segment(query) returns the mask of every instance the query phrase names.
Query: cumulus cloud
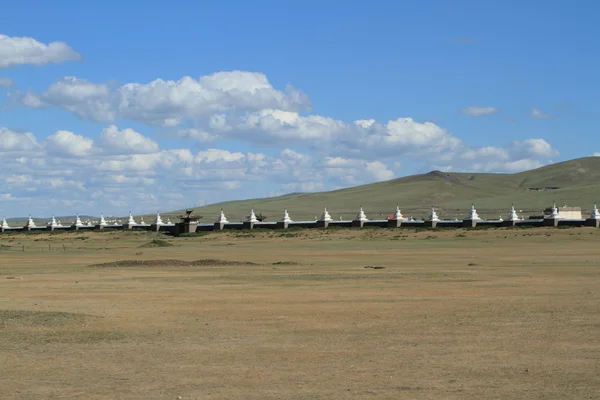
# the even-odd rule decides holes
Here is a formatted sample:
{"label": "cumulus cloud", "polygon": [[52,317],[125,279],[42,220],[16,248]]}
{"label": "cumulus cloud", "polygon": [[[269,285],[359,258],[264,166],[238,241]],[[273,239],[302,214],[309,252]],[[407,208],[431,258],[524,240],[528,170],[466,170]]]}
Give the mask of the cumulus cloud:
{"label": "cumulus cloud", "polygon": [[[4,181],[3,193],[9,194],[3,207],[21,214],[30,212],[27,207],[36,207],[36,212],[45,213],[103,212],[125,213],[133,206],[140,211],[158,209],[175,209],[189,205],[190,201],[220,201],[226,193],[245,192],[257,183],[267,181],[273,184],[269,192],[310,191],[393,178],[393,173],[385,162],[354,159],[334,159],[306,154],[287,148],[275,155],[252,152],[239,152],[213,148],[194,152],[189,149],[161,149],[153,141],[134,131],[110,126],[103,131],[95,141],[68,131],[58,131],[40,142],[30,133],[17,133],[4,128],[0,131],[3,145],[0,149],[0,179]],[[177,187],[181,196],[172,196],[172,187]],[[135,193],[152,194],[141,198]],[[145,146],[145,153],[135,152]]]}
{"label": "cumulus cloud", "polygon": [[130,128],[119,130],[115,125],[111,125],[103,130],[96,143],[98,147],[102,148],[105,152],[113,154],[139,154],[156,153],[159,149],[159,145],[155,142]]}
{"label": "cumulus cloud", "polygon": [[9,88],[13,86],[14,86],[14,81],[12,80],[13,79],[0,77],[0,88]]}
{"label": "cumulus cloud", "polygon": [[497,113],[499,111],[497,108],[488,106],[486,107],[481,107],[471,106],[462,109],[461,112],[468,115],[476,117],[489,115]]}
{"label": "cumulus cloud", "polygon": [[67,61],[78,61],[82,59],[81,55],[74,50],[65,43],[61,42],[52,42],[47,45],[29,37],[11,37],[0,34],[0,68],[12,67],[19,65],[32,65],[39,66],[51,63],[59,63]]}
{"label": "cumulus cloud", "polygon": [[61,130],[49,136],[44,142],[44,146],[48,151],[51,154],[59,156],[76,157],[80,157],[88,155],[93,145],[93,140],[73,133],[74,132],[64,131]]}
{"label": "cumulus cloud", "polygon": [[6,128],[0,127],[0,151],[4,152],[13,151],[11,152],[20,151],[27,151],[34,150],[38,148],[38,144],[36,138],[32,133],[28,132],[23,133],[10,130]]}
{"label": "cumulus cloud", "polygon": [[216,73],[198,78],[184,77],[177,81],[167,81],[160,79],[144,84],[138,83],[128,83],[115,89],[106,84],[98,84],[74,77],[65,77],[52,84],[44,93],[15,93],[11,96],[14,103],[33,108],[56,107],[70,111],[80,118],[97,122],[112,122],[125,119],[169,127],[178,126],[186,119],[206,118],[219,113],[234,110],[260,110],[270,108],[295,111],[310,108],[310,101],[305,94],[289,86],[283,91],[274,88],[263,73],[237,71]]}
{"label": "cumulus cloud", "polygon": [[[67,131],[59,131],[39,141],[30,133],[19,133],[0,127],[0,178],[12,177],[9,183],[15,198],[50,198],[47,191],[53,188],[53,199],[60,191],[73,207],[105,206],[125,212],[134,204],[152,209],[181,208],[193,203],[218,201],[245,197],[258,186],[263,194],[296,191],[321,191],[385,180],[411,172],[398,170],[407,160],[427,168],[459,171],[514,172],[547,164],[559,153],[544,139],[530,138],[499,146],[474,147],[433,122],[422,122],[406,117],[382,121],[367,119],[344,121],[310,112],[310,102],[305,94],[290,87],[281,90],[274,88],[263,74],[233,70],[196,78],[185,77],[177,81],[156,80],[146,84],[134,83],[116,86],[67,77],[59,80],[42,93],[12,93],[11,100],[29,108],[58,107],[87,120],[109,123],[95,140]],[[188,148],[164,149],[155,141],[129,128],[120,129],[112,122],[125,119],[160,127],[158,136],[184,138],[203,144],[200,152]],[[217,148],[221,141],[238,141],[269,150],[252,152],[232,151]],[[477,116],[498,112],[494,107],[467,107],[467,114]],[[180,198],[167,195],[175,185],[184,195]],[[153,196],[132,197],[134,193],[151,193]],[[82,194],[66,187],[85,188]],[[58,179],[65,179],[65,184],[60,187]],[[49,200],[48,207],[56,204]]]}
{"label": "cumulus cloud", "polygon": [[551,115],[547,114],[536,108],[532,108],[531,115],[531,117],[538,119],[550,119],[551,117]]}

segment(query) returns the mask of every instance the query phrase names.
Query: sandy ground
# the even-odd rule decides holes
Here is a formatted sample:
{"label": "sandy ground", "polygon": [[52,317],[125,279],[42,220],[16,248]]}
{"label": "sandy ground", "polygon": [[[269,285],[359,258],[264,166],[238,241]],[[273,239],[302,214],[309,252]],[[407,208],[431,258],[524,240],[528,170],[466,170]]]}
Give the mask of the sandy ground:
{"label": "sandy ground", "polygon": [[[164,238],[169,247],[145,247],[157,234],[125,232],[0,235],[0,399],[330,399],[600,399],[600,229],[521,229],[425,231],[383,229],[269,232],[222,232],[187,238]],[[121,260],[165,260],[170,259],[188,261],[206,259],[252,262],[258,265],[194,265],[172,267],[166,263],[143,267],[94,267],[88,265]]]}

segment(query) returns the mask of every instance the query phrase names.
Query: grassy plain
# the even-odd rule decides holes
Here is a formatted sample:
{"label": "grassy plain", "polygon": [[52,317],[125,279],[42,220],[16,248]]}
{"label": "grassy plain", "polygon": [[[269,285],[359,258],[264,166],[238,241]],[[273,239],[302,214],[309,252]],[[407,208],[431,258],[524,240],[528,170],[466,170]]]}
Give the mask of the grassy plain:
{"label": "grassy plain", "polygon": [[[158,236],[150,233],[121,232],[0,235],[0,399],[281,399],[598,399],[600,390],[600,231],[588,228],[544,229],[446,230],[339,229],[259,232],[217,232],[197,237],[161,239],[174,246],[142,247]],[[120,260],[169,260],[189,261],[207,259],[252,262],[256,265],[226,265],[107,267],[89,265]]]}

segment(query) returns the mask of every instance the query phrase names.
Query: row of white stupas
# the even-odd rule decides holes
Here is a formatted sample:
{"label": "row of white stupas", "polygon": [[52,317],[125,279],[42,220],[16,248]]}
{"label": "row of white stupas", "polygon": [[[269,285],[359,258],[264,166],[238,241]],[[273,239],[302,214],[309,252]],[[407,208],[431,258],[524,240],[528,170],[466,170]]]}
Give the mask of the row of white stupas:
{"label": "row of white stupas", "polygon": [[[82,227],[91,227],[100,226],[104,227],[117,226],[122,226],[121,221],[119,220],[111,220],[107,221],[102,213],[99,221],[86,220],[88,221],[83,222],[77,213],[75,222],[71,225],[63,225],[60,220],[57,220],[53,215],[50,221],[46,223],[46,227],[57,228],[66,228],[71,226]],[[130,214],[126,225],[133,226],[152,226],[149,224],[145,223],[143,217],[141,217],[140,222],[136,222],[131,213]],[[157,213],[154,220],[154,225],[163,226],[173,226],[169,218],[165,224],[162,219],[162,218],[158,212]],[[30,214],[25,228],[38,228]],[[12,228],[8,224],[5,217],[3,218],[1,226],[2,229],[8,229]]]}
{"label": "row of white stupas", "polygon": [[[76,220],[73,225],[63,225],[53,217],[46,225],[47,227],[64,228],[71,226],[82,227],[89,227],[100,226],[104,227],[115,226],[122,226],[121,222],[116,220],[107,221],[102,214],[99,221],[94,221],[88,220],[84,223],[77,214]],[[140,226],[150,226],[151,224],[144,223],[143,216],[138,224],[130,212],[126,225],[131,227]],[[153,225],[162,226],[172,226],[174,225],[169,218],[165,224],[158,212],[157,212]],[[408,221],[415,221],[412,217],[407,219],[403,216],[398,205],[394,214],[393,220]],[[481,220],[473,204],[466,220],[481,221]],[[331,222],[333,220],[326,207],[320,219],[315,217],[315,221]],[[507,221],[521,221],[513,205],[510,210]],[[561,219],[555,203],[546,219]],[[364,222],[369,220],[361,206],[359,212],[354,220]],[[441,221],[434,207],[432,207],[431,212],[427,220],[437,222]],[[590,215],[590,219],[600,220],[600,212],[594,203],[594,207]],[[222,209],[216,223],[225,224],[229,223]],[[247,218],[247,222],[255,223],[259,222],[253,209]],[[281,222],[289,223],[293,222],[286,208]],[[33,228],[37,227],[31,216],[29,216],[26,228]],[[7,229],[11,229],[4,217],[0,228]],[[501,215],[497,221],[503,221]]]}
{"label": "row of white stupas", "polygon": [[[477,212],[473,203],[469,214],[465,220],[482,221]],[[518,215],[513,204],[510,210],[507,221],[518,221],[522,220]],[[364,222],[369,220],[361,205],[359,212],[353,221],[359,221]],[[326,207],[320,219],[315,217],[316,221],[332,222],[333,220]],[[554,203],[551,213],[545,218],[550,219],[560,219],[559,211]],[[397,206],[394,215],[391,219],[405,221],[407,220],[402,214],[399,206]],[[431,212],[427,220],[436,222],[441,221],[434,207],[432,207]],[[594,207],[590,215],[590,219],[595,219],[600,220],[600,212],[595,203]],[[229,223],[222,208],[219,217],[216,222],[218,223],[225,224]],[[247,218],[247,222],[255,223],[259,222],[253,209],[252,209],[249,216]],[[281,221],[284,222],[293,222],[286,208],[284,211],[284,215]],[[497,221],[504,221],[501,215]],[[416,221],[412,217],[407,221]]]}

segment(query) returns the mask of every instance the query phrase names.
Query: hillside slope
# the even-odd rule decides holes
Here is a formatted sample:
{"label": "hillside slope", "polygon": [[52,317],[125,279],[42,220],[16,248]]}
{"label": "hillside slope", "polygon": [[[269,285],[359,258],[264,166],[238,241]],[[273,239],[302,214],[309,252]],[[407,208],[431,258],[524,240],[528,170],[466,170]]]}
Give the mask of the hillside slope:
{"label": "hillside slope", "polygon": [[556,201],[558,205],[566,204],[579,206],[588,211],[595,201],[600,198],[600,157],[587,157],[554,164],[537,169],[514,174],[446,173],[438,171],[328,192],[310,193],[296,193],[278,197],[232,201],[209,205],[196,209],[206,222],[214,222],[222,207],[230,220],[242,220],[253,207],[255,212],[265,215],[272,221],[280,219],[284,209],[288,209],[292,218],[296,220],[310,220],[320,215],[326,205],[333,218],[351,219],[357,213],[359,206],[363,206],[368,217],[373,218],[384,217],[393,212],[398,203],[406,216],[425,217],[432,205],[439,209],[440,216],[447,218],[464,217],[474,202],[481,216],[491,218],[506,214],[512,203],[525,213],[536,213]]}

